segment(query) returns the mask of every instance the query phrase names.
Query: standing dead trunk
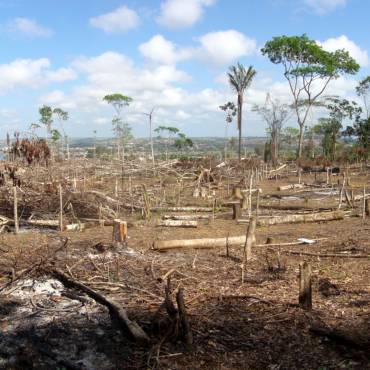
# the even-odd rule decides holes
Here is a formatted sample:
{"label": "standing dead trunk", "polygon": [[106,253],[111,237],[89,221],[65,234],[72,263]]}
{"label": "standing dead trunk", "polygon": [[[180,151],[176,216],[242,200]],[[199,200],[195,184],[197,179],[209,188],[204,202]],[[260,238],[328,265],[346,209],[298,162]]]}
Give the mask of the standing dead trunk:
{"label": "standing dead trunk", "polygon": [[19,232],[19,226],[18,211],[18,207],[17,190],[17,186],[13,186],[13,190],[14,204],[14,217],[15,233],[18,234]]}
{"label": "standing dead trunk", "polygon": [[300,266],[299,287],[299,304],[303,309],[310,310],[312,309],[312,298],[311,275],[311,266],[306,262],[301,262],[299,268]]}
{"label": "standing dead trunk", "polygon": [[179,289],[176,295],[176,299],[178,307],[179,318],[181,326],[183,337],[184,335],[184,340],[187,345],[190,346],[193,344],[193,337],[188,317],[185,306],[183,290],[183,288],[179,288]]}
{"label": "standing dead trunk", "polygon": [[247,232],[246,238],[243,250],[242,272],[241,283],[244,284],[244,280],[246,263],[251,260],[252,256],[252,247],[255,243],[256,240],[255,235],[256,223],[256,219],[253,217],[251,217]]}
{"label": "standing dead trunk", "polygon": [[62,186],[63,185],[59,184],[59,231],[63,231],[63,201]]}

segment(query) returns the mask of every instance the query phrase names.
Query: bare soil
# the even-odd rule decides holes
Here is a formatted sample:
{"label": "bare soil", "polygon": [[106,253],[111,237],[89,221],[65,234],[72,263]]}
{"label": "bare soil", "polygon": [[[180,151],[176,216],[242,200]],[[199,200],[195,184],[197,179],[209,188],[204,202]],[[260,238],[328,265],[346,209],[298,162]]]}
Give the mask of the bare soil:
{"label": "bare soil", "polygon": [[[16,235],[10,233],[0,234],[0,368],[9,369],[299,369],[370,369],[370,218],[352,217],[361,214],[361,201],[357,201],[355,209],[345,208],[350,216],[342,220],[316,223],[275,225],[257,228],[257,244],[264,244],[269,236],[276,243],[293,242],[299,238],[322,239],[313,244],[274,247],[267,244],[253,249],[253,259],[247,264],[245,282],[241,282],[242,247],[230,247],[228,257],[225,248],[186,250],[180,249],[164,252],[154,251],[152,247],[154,240],[208,238],[244,235],[247,227],[231,219],[231,214],[226,208],[215,213],[215,219],[198,221],[198,229],[156,227],[157,221],[165,212],[153,212],[150,220],[141,220],[140,213],[122,209],[120,217],[129,221],[129,238],[127,247],[112,245],[112,227],[94,227],[78,232],[44,233],[36,230]],[[107,310],[82,294],[65,288],[47,273],[52,267],[58,267],[75,279],[116,300],[126,309],[130,319],[137,321],[151,338],[150,347],[141,347],[125,336],[111,322]],[[261,204],[300,205],[311,207],[338,207],[336,196],[318,194],[311,188],[306,191],[277,191],[277,186],[298,182],[296,176],[289,174],[282,178],[258,181],[262,192]],[[167,336],[166,313],[162,306],[166,281],[160,278],[172,269],[171,284],[174,294],[178,287],[184,288],[186,306],[194,339],[192,347],[185,345],[181,339]],[[298,306],[298,284],[299,264],[302,260],[310,263],[313,275],[313,310],[307,311]],[[197,199],[191,198],[192,186],[184,188],[180,205],[212,205],[212,199]],[[369,173],[351,177],[351,187],[356,194],[361,194],[363,186],[370,184]],[[315,175],[305,174],[301,181],[319,184],[324,182],[326,174]],[[159,179],[138,178],[133,183],[145,183],[149,192]],[[231,199],[224,186],[218,193],[220,203]],[[289,212],[261,208],[260,215],[284,214]],[[315,327],[342,334],[334,337],[319,334]],[[336,257],[320,257],[319,254],[336,254]],[[357,255],[368,256],[364,258],[350,258]],[[168,195],[174,185],[168,184]],[[114,188],[110,182],[110,195]],[[62,248],[67,237],[68,245]]]}

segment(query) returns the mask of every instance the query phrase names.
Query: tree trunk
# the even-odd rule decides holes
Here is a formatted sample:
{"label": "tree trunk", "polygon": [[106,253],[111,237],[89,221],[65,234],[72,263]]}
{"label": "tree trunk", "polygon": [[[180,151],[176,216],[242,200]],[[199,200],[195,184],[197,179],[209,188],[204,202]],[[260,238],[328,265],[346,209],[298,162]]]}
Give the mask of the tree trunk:
{"label": "tree trunk", "polygon": [[155,166],[154,151],[153,143],[152,130],[152,112],[149,117],[150,129],[150,141],[151,151],[152,161],[153,167]]}
{"label": "tree trunk", "polygon": [[243,98],[241,94],[238,94],[238,131],[239,135],[238,146],[238,159],[240,162],[241,158],[241,146],[242,128],[242,112],[243,102]]}
{"label": "tree trunk", "polygon": [[303,152],[304,134],[304,124],[300,122],[299,123],[299,131],[300,129],[299,136],[298,154],[298,159],[301,159],[302,157]]}

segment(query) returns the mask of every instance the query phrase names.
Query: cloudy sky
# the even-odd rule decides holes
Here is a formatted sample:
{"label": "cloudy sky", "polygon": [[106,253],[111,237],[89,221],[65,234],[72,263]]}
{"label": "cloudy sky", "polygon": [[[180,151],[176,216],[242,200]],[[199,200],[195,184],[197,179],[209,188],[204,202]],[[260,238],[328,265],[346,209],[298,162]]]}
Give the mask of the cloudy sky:
{"label": "cloudy sky", "polygon": [[102,101],[103,95],[113,92],[120,92],[133,98],[134,102],[124,112],[124,117],[132,125],[135,136],[146,136],[148,129],[147,118],[143,114],[155,107],[154,125],[175,125],[191,136],[222,136],[224,132],[224,116],[217,106],[234,99],[226,79],[227,67],[239,61],[247,66],[252,64],[258,73],[246,96],[243,130],[246,136],[264,135],[265,125],[251,110],[251,105],[263,103],[267,92],[281,100],[289,101],[290,97],[280,66],[272,65],[259,51],[266,41],[274,36],[306,33],[329,50],[344,48],[362,65],[358,75],[339,79],[331,84],[329,93],[351,98],[358,80],[370,74],[368,52],[370,48],[368,15],[370,10],[370,4],[362,0],[90,0],[0,0],[0,38],[2,49],[0,56],[0,135],[16,130],[25,132],[31,123],[38,121],[38,108],[44,104],[69,110],[70,119],[66,126],[68,134],[75,137],[92,136],[93,130],[97,130],[99,136],[111,136],[111,121],[113,110]]}

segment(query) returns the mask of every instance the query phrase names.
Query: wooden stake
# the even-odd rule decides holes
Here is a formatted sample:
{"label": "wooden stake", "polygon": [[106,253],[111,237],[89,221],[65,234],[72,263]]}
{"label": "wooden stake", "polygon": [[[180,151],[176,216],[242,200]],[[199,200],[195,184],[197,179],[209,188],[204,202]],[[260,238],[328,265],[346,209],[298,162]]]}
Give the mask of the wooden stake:
{"label": "wooden stake", "polygon": [[252,247],[255,243],[256,239],[255,237],[256,221],[254,217],[251,217],[247,232],[246,239],[243,250],[243,255],[242,270],[242,274],[241,281],[244,285],[245,267],[247,262],[251,260],[252,256]]}
{"label": "wooden stake", "polygon": [[248,207],[249,207],[248,210],[248,214],[250,218],[252,214],[252,193],[253,177],[253,171],[250,177],[249,186],[249,199],[248,204],[249,202]]}
{"label": "wooden stake", "polygon": [[364,185],[363,192],[363,203],[362,218],[365,219],[366,215],[366,188]]}
{"label": "wooden stake", "polygon": [[311,310],[312,308],[312,298],[311,275],[311,266],[306,262],[301,262],[299,266],[300,270],[299,283],[299,303],[300,307],[307,310]]}
{"label": "wooden stake", "polygon": [[18,207],[17,190],[17,186],[13,186],[13,190],[14,206],[14,220],[15,230],[15,234],[18,234],[19,232],[19,226],[18,211]]}
{"label": "wooden stake", "polygon": [[63,231],[63,199],[62,190],[62,186],[63,185],[59,184],[59,201],[60,205],[59,216],[59,231]]}
{"label": "wooden stake", "polygon": [[256,222],[258,222],[259,210],[260,195],[260,191],[258,189],[257,193],[256,208],[256,217],[255,215],[256,219]]}

